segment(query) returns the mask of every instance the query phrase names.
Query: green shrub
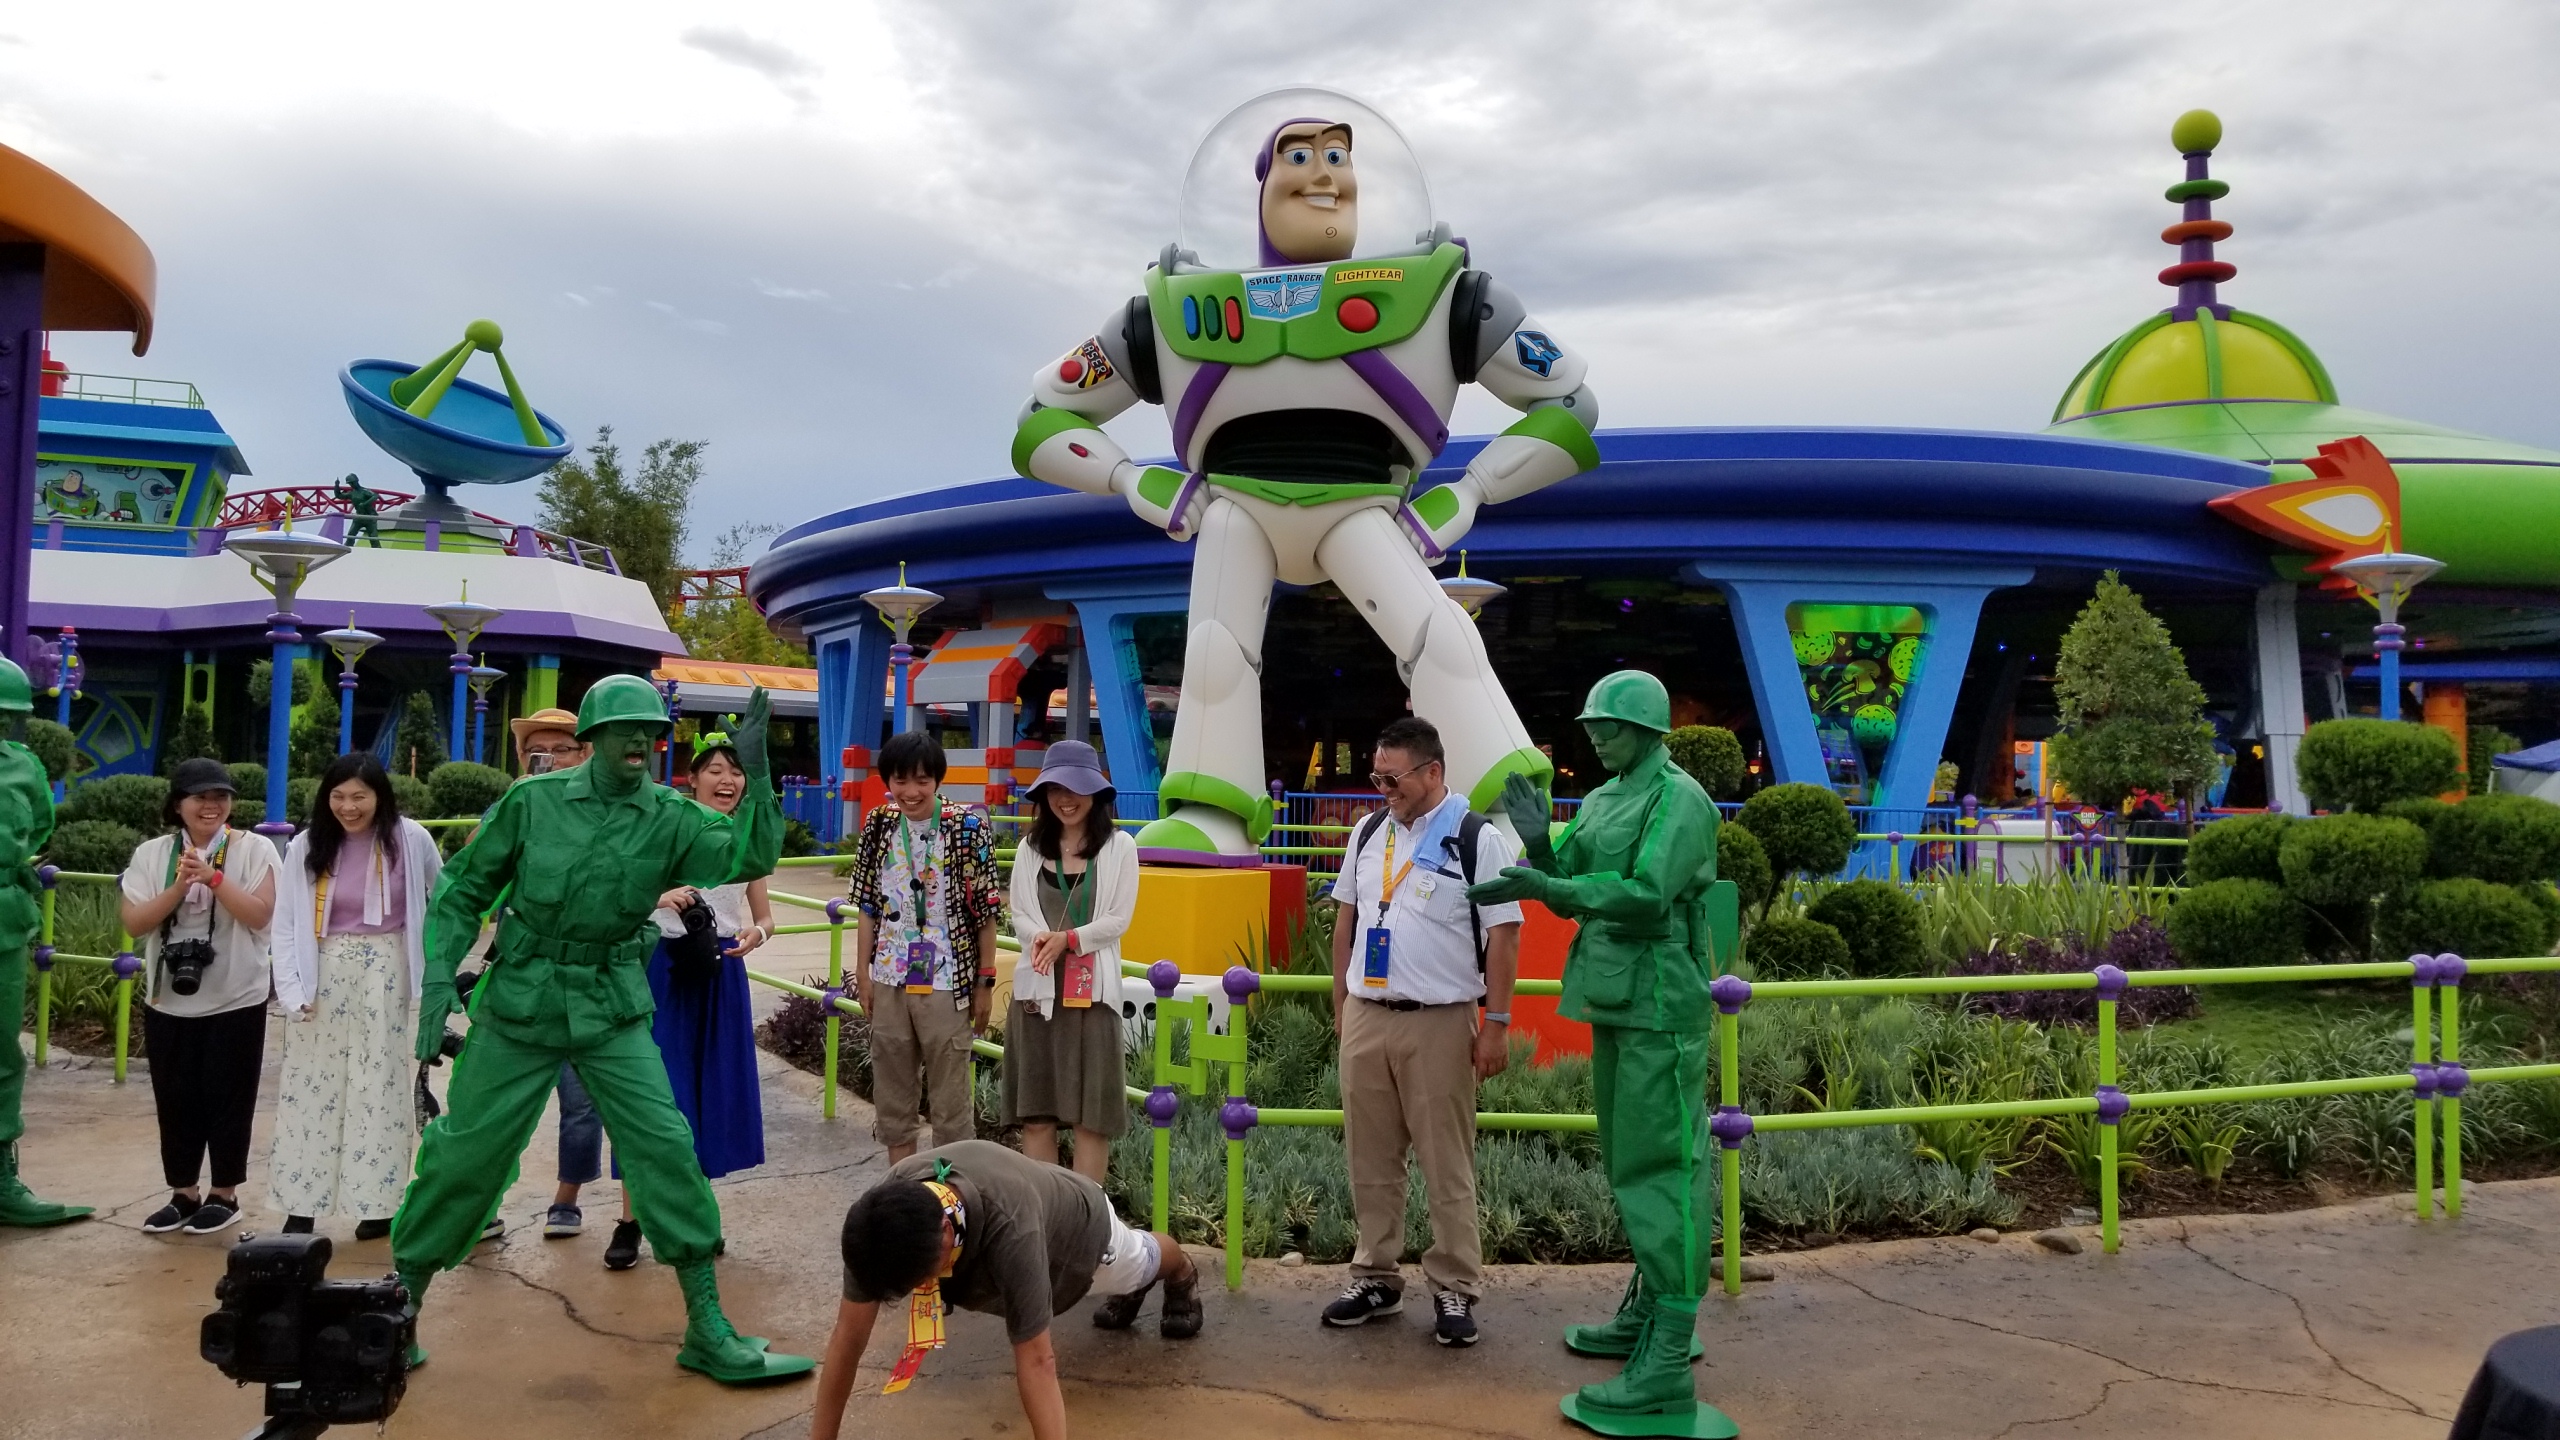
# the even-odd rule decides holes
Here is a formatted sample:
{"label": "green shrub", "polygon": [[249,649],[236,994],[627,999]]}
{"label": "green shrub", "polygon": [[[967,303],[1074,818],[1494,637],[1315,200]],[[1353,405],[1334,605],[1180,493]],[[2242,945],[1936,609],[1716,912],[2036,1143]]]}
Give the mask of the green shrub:
{"label": "green shrub", "polygon": [[256,800],[262,805],[267,792],[268,772],[266,765],[254,762],[233,762],[226,766],[234,786],[236,801]]}
{"label": "green shrub", "polygon": [[1767,852],[1758,839],[1737,820],[1720,825],[1717,836],[1719,878],[1731,880],[1736,884],[1741,909],[1747,914],[1766,903],[1773,893],[1775,878]]}
{"label": "green shrub", "polygon": [[509,783],[508,776],[496,768],[465,761],[453,761],[437,767],[428,778],[427,785],[438,813],[450,817],[475,817],[484,813],[505,791]]}
{"label": "green shrub", "polygon": [[396,730],[391,762],[388,767],[394,774],[412,775],[423,780],[447,760],[439,718],[442,713],[435,698],[423,690],[408,695]]}
{"label": "green shrub", "polygon": [[2484,794],[2447,807],[2429,830],[2429,872],[2444,877],[2468,877],[2509,885],[2560,878],[2560,805],[2527,795]]}
{"label": "green shrub", "polygon": [[2314,818],[2289,827],[2280,846],[2279,859],[2288,895],[2309,905],[2361,905],[2417,882],[2427,865],[2427,835],[2410,821],[2374,815],[2346,814]]}
{"label": "green shrub", "polygon": [[257,795],[244,794],[236,796],[228,824],[230,828],[245,830],[253,829],[266,820],[266,808],[262,790]]}
{"label": "green shrub", "polygon": [[438,818],[442,813],[437,807],[429,784],[402,773],[394,773],[391,778],[395,800],[402,815],[414,819]]}
{"label": "green shrub", "polygon": [[1798,916],[1774,916],[1762,919],[1751,930],[1744,944],[1744,958],[1751,964],[1754,976],[1766,979],[1813,977],[1829,972],[1847,972],[1851,966],[1850,948],[1840,932],[1829,924]]}
{"label": "green shrub", "polygon": [[57,816],[62,823],[90,820],[110,822],[150,835],[162,830],[161,811],[167,795],[167,782],[159,777],[127,774],[88,779],[71,786]]}
{"label": "green shrub", "polygon": [[791,857],[815,856],[820,853],[817,839],[812,828],[796,818],[786,818],[782,852],[784,856]]}
{"label": "green shrub", "polygon": [[1762,845],[1773,872],[1781,880],[1797,874],[1831,875],[1844,867],[1855,843],[1856,827],[1840,797],[1826,786],[1789,782],[1755,792],[1745,803],[1738,819]]}
{"label": "green shrub", "polygon": [[1831,889],[1807,909],[1805,918],[1827,925],[1838,932],[1847,948],[1851,973],[1864,978],[1916,974],[1924,967],[1919,907],[1899,886],[1883,880],[1861,878]]}
{"label": "green shrub", "polygon": [[2515,888],[2533,904],[2542,918],[2541,944],[2533,953],[2546,953],[2555,945],[2560,945],[2560,888],[2556,888],[2552,882],[2528,882]]}
{"label": "green shrub", "polygon": [[2494,726],[2475,724],[2468,726],[2465,748],[2466,788],[2471,795],[2487,793],[2494,766],[2494,756],[2523,748],[2520,738]]}
{"label": "green shrub", "polygon": [[2189,888],[2169,911],[2167,924],[2173,947],[2182,962],[2195,967],[2247,967],[2292,964],[2303,958],[2302,921],[2298,907],[2275,884],[2252,878],[2224,878]]}
{"label": "green shrub", "polygon": [[2446,801],[2433,797],[2421,797],[2390,802],[2379,809],[2379,813],[2387,817],[2407,820],[2431,835],[2436,821],[2453,808]]}
{"label": "green shrub", "polygon": [[2323,721],[2309,727],[2297,755],[2297,776],[2311,803],[2326,809],[2377,812],[2390,802],[2436,795],[2458,788],[2461,778],[2459,758],[2450,734],[2421,724],[2352,718]]}
{"label": "green shrub", "polygon": [[308,824],[313,803],[317,796],[319,776],[303,776],[289,779],[287,785],[287,820],[298,826]]}
{"label": "green shrub", "polygon": [[[269,707],[272,691],[272,660],[253,661],[248,677],[247,688],[249,703],[262,712]],[[308,704],[311,698],[312,682],[311,671],[297,665],[292,671],[290,704],[297,706]]]}
{"label": "green shrub", "polygon": [[1737,793],[1747,773],[1747,760],[1737,737],[1727,728],[1708,726],[1682,726],[1670,732],[1665,740],[1673,762],[1695,779],[1710,796],[1721,800],[1730,799]]}
{"label": "green shrub", "polygon": [[221,753],[208,717],[199,707],[185,707],[174,730],[160,747],[159,768],[163,776],[173,773],[177,765],[190,758],[221,759]]}
{"label": "green shrub", "polygon": [[87,818],[59,826],[46,849],[45,859],[61,870],[90,873],[119,874],[124,870],[134,851],[146,837],[144,832],[113,821]]}
{"label": "green shrub", "polygon": [[2470,958],[2506,958],[2542,954],[2547,946],[2545,917],[2539,905],[2519,888],[2471,878],[2426,881],[2384,906],[2377,927],[2377,953],[2388,958],[2448,952]]}
{"label": "green shrub", "polygon": [[2198,830],[2187,852],[2186,871],[2189,883],[2205,883],[2220,879],[2243,878],[2279,883],[2284,880],[2277,855],[2293,817],[2279,813],[2233,817],[2213,822]]}
{"label": "green shrub", "polygon": [[28,721],[24,742],[44,765],[49,779],[59,781],[69,778],[77,759],[76,743],[72,731],[54,721],[40,718]]}

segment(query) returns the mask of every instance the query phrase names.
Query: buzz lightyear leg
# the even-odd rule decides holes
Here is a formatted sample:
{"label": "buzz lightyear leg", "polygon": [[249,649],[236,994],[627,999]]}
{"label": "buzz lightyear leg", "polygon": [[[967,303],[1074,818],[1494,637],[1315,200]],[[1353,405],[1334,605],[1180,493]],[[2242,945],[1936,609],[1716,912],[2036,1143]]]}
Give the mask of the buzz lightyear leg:
{"label": "buzz lightyear leg", "polygon": [[1553,765],[1534,744],[1491,667],[1481,635],[1462,609],[1442,590],[1390,511],[1367,508],[1350,515],[1325,535],[1316,552],[1319,565],[1396,656],[1399,674],[1409,686],[1413,712],[1439,729],[1445,751],[1446,784],[1507,830],[1510,822],[1497,803],[1508,776],[1519,772],[1548,787]]}
{"label": "buzz lightyear leg", "polygon": [[1166,774],[1158,787],[1165,814],[1140,832],[1141,852],[1156,851],[1197,864],[1216,856],[1251,864],[1272,822],[1272,802],[1264,791],[1260,679],[1261,649],[1277,567],[1272,539],[1237,500],[1219,495],[1209,501],[1195,543],[1183,677]]}

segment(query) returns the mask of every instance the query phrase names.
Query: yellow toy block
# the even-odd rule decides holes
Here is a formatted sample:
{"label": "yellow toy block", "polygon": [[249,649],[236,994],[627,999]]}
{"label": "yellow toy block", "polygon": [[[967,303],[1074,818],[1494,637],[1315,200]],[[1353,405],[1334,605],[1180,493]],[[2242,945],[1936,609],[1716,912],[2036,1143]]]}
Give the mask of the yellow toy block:
{"label": "yellow toy block", "polygon": [[1143,865],[1135,917],[1120,946],[1124,960],[1143,966],[1171,958],[1186,974],[1215,975],[1239,963],[1259,968],[1263,957],[1263,937],[1270,923],[1270,876],[1260,869]]}

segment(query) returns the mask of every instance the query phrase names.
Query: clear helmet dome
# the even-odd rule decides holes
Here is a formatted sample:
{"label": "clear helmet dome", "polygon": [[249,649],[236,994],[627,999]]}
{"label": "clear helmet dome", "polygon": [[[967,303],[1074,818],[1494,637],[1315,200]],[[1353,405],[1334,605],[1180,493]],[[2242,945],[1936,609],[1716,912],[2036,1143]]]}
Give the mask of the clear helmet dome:
{"label": "clear helmet dome", "polygon": [[[1369,105],[1341,92],[1318,86],[1294,86],[1266,92],[1243,103],[1212,125],[1194,151],[1181,192],[1177,241],[1186,265],[1233,271],[1412,253],[1429,247],[1437,225],[1421,166],[1401,131]],[[1289,153],[1273,154],[1286,130]]]}

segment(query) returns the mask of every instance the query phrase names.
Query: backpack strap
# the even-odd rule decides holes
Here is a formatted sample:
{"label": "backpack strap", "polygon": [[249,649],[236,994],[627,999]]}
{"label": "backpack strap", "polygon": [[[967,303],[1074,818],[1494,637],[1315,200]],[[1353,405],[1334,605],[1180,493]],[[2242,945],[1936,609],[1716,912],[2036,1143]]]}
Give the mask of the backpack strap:
{"label": "backpack strap", "polygon": [[1356,888],[1356,866],[1359,858],[1380,827],[1389,818],[1389,811],[1383,805],[1363,819],[1354,836],[1353,845],[1345,856],[1345,865],[1353,875]]}
{"label": "backpack strap", "polygon": [[[1484,816],[1470,810],[1462,818],[1456,835],[1442,842],[1455,850],[1462,876],[1470,889],[1475,884],[1480,836],[1489,823]],[[1478,905],[1470,897],[1468,904],[1474,947],[1480,976],[1486,972],[1486,942]]]}

